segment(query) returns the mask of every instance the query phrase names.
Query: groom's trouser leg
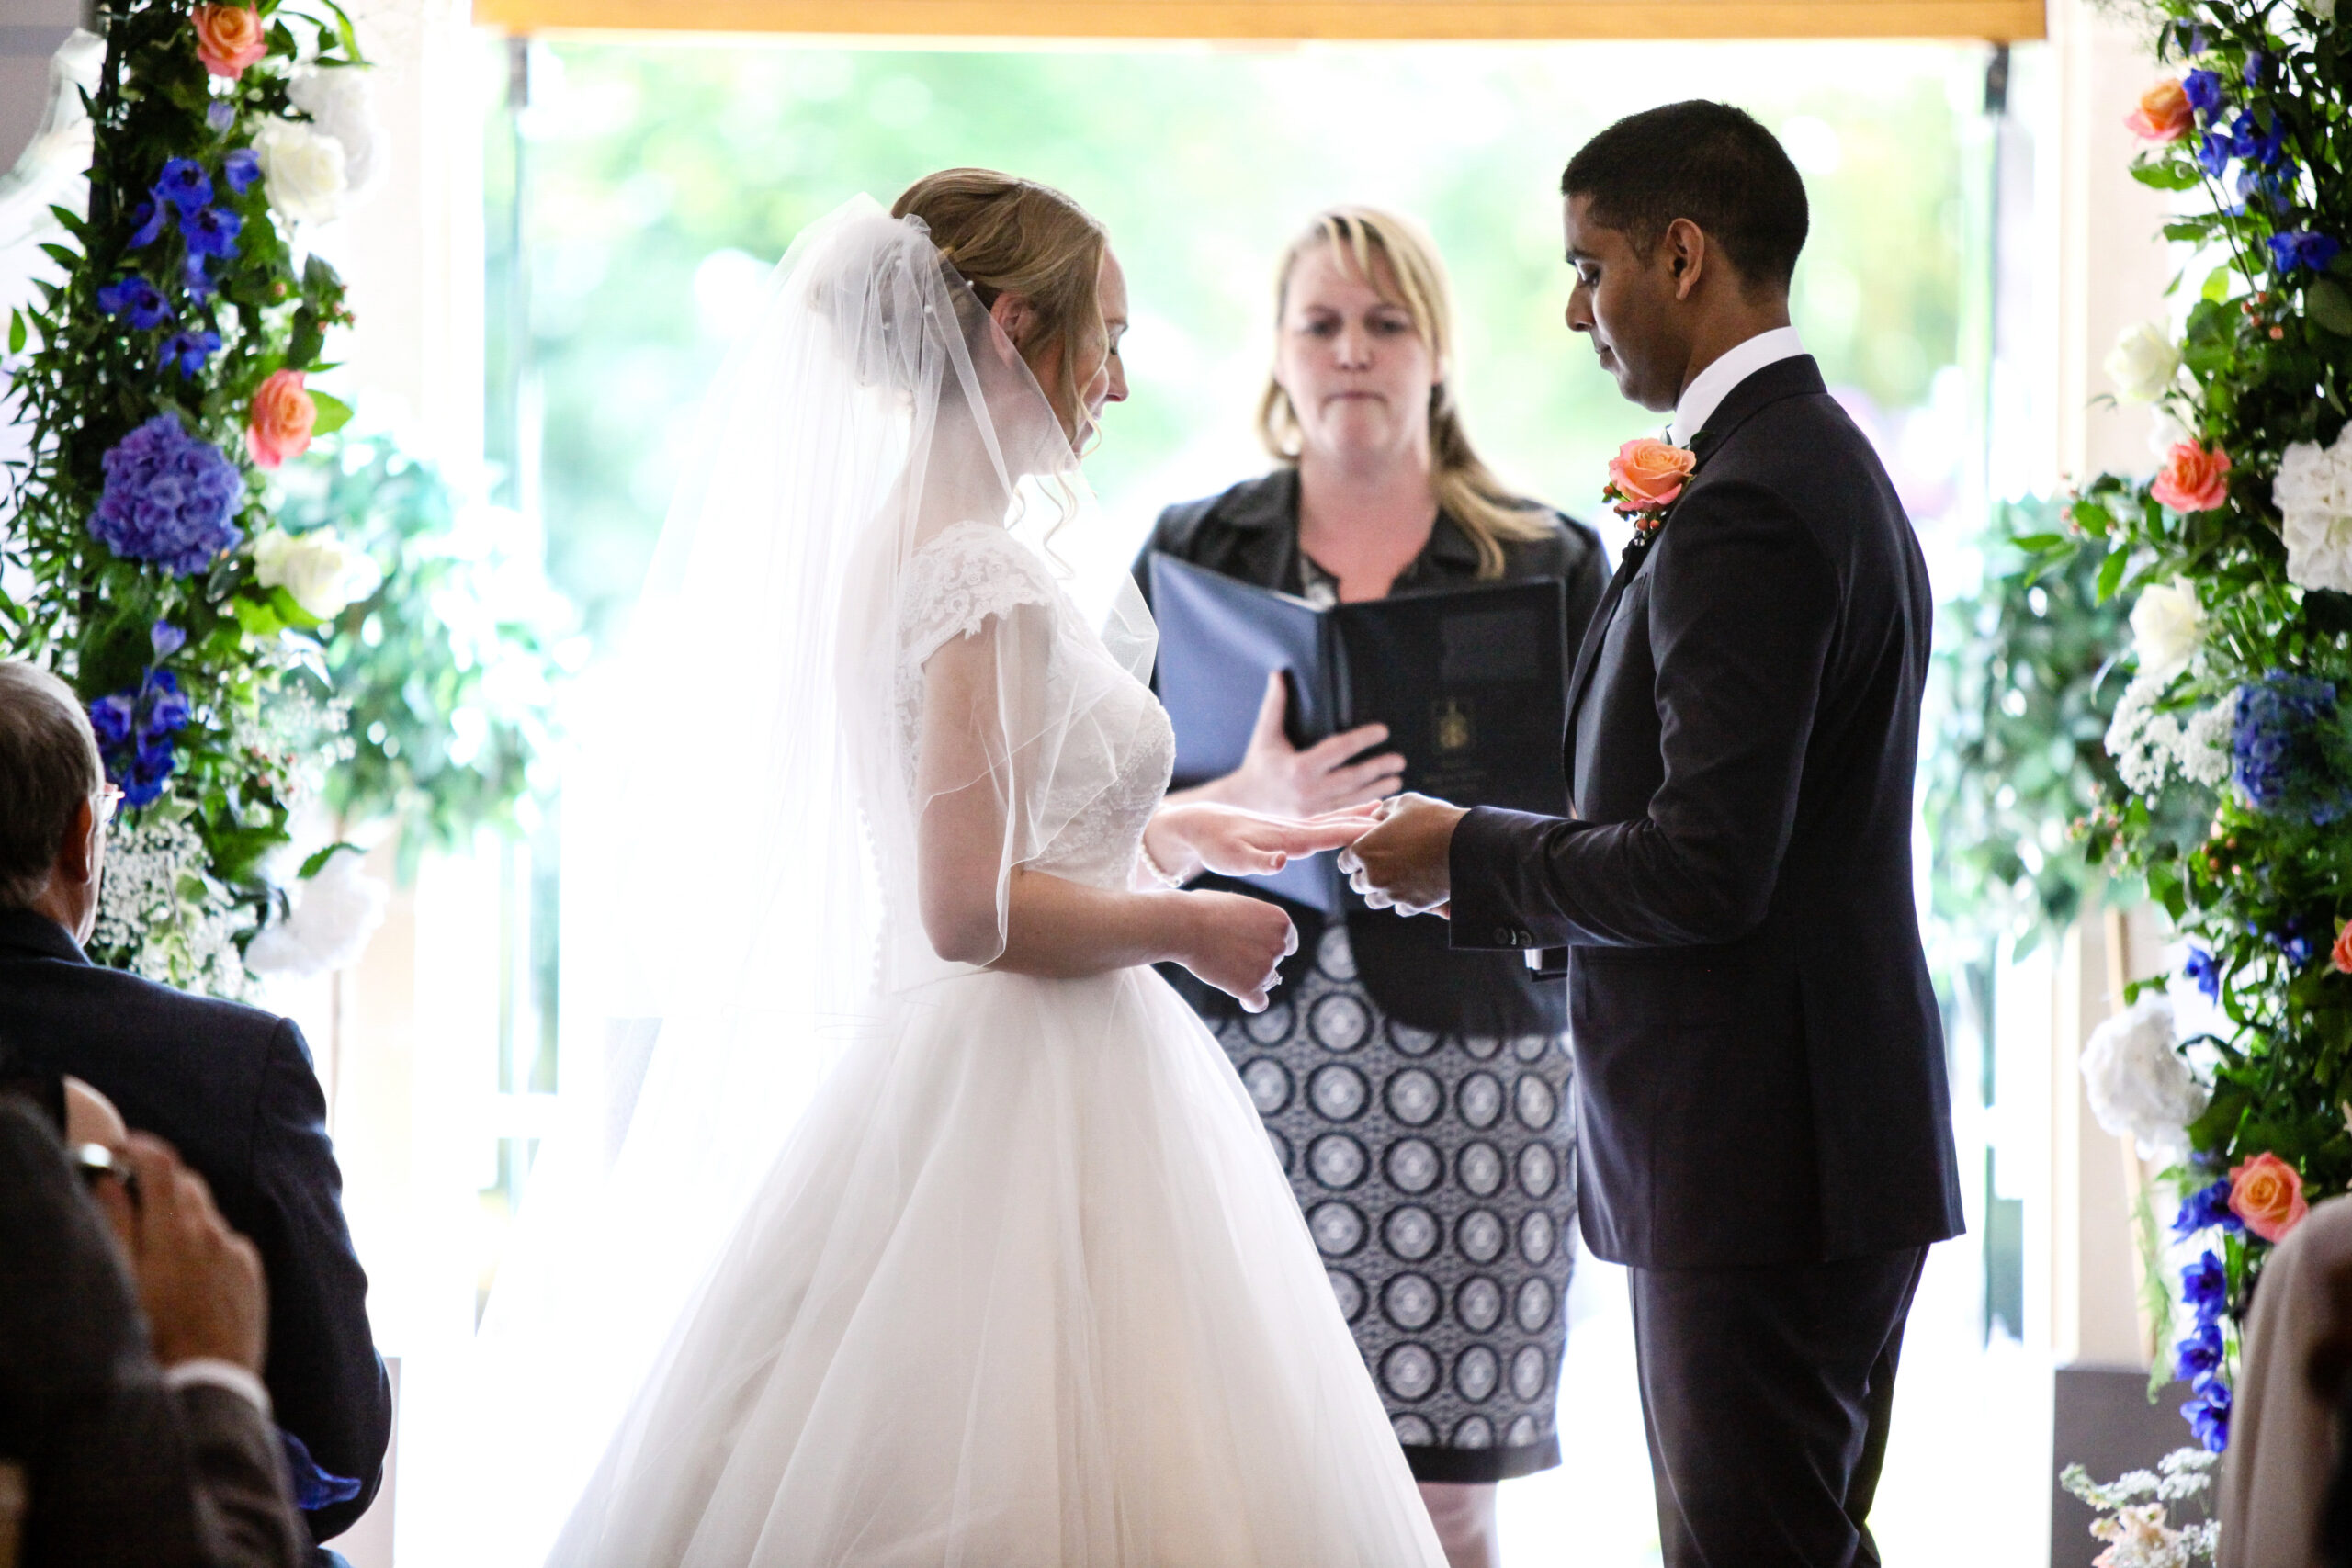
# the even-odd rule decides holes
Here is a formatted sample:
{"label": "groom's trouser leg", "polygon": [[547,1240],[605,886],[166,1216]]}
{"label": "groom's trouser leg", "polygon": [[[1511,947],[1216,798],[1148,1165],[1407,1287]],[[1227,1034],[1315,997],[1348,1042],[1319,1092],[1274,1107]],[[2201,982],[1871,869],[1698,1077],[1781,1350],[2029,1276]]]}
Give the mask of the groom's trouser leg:
{"label": "groom's trouser leg", "polygon": [[1883,1462],[1904,1325],[1924,1261],[1924,1248],[1828,1263],[1744,1269],[1629,1270],[1642,1391],[1666,1568],[1874,1568],[1880,1560],[1865,1524]]}

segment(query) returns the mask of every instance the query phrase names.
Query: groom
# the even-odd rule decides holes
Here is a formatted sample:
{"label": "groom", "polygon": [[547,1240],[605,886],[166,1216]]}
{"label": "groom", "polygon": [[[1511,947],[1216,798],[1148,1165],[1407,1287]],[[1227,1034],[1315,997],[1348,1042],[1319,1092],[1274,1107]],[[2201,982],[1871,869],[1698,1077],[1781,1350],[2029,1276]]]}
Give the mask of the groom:
{"label": "groom", "polygon": [[1802,178],[1771,134],[1738,108],[1692,100],[1628,117],[1583,147],[1563,176],[1567,257],[1577,275],[1566,315],[1632,402],[1673,413],[1670,440],[1695,455],[1696,469],[1652,534],[1636,534],[1590,624],[1573,670],[1564,751],[1572,815],[1560,819],[1407,796],[1341,862],[1373,902],[1450,912],[1456,948],[1570,946],[1584,1237],[1596,1255],[1628,1265],[1664,1557],[1668,1566],[1878,1563],[1866,1521],[1884,1449],[1901,1334],[1928,1246],[1962,1229],[1939,1027],[1913,903],[1912,789],[1932,606],[1920,549],[1873,448],[1831,398],[1788,321],[1788,287],[1808,226]]}

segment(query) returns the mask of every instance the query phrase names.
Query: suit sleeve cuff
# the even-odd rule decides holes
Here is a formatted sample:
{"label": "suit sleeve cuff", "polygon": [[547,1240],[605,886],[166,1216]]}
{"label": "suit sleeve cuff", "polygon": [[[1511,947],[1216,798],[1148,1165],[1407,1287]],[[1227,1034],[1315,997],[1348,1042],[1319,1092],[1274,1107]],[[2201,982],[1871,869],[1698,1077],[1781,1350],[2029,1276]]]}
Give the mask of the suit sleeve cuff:
{"label": "suit sleeve cuff", "polygon": [[1451,904],[1450,945],[1456,950],[1531,949],[1541,945],[1523,912],[1514,907],[1509,892],[1508,866],[1525,851],[1516,840],[1524,825],[1544,820],[1525,814],[1474,806],[1456,826],[1449,846],[1449,874]]}
{"label": "suit sleeve cuff", "polygon": [[265,1419],[272,1418],[272,1405],[266,1389],[259,1378],[243,1367],[222,1359],[201,1358],[178,1362],[164,1371],[164,1382],[174,1393],[198,1384],[218,1388],[235,1394],[251,1404]]}

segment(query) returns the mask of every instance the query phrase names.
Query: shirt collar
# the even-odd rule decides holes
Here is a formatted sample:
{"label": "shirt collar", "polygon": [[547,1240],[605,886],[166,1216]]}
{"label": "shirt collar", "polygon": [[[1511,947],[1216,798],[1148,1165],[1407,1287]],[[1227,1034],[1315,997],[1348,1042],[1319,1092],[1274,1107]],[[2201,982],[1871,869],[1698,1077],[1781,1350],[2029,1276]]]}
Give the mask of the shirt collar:
{"label": "shirt collar", "polygon": [[1768,366],[1805,353],[1797,330],[1792,326],[1768,330],[1738,344],[1707,366],[1688,385],[1678,402],[1668,432],[1670,444],[1689,447],[1726,395],[1751,375]]}

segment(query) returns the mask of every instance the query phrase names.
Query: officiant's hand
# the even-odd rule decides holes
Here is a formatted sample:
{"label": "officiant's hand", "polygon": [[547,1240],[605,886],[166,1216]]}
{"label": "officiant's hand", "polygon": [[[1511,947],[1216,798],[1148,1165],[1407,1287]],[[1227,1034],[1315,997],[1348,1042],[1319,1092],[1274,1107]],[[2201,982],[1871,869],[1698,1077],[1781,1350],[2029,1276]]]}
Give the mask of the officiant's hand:
{"label": "officiant's hand", "polygon": [[1303,750],[1292,746],[1284,730],[1288,684],[1278,671],[1270,675],[1248,749],[1238,768],[1226,777],[1185,793],[1190,798],[1215,801],[1274,817],[1306,818],[1388,797],[1397,789],[1406,761],[1391,751],[1353,762],[1352,757],[1389,739],[1388,727],[1374,723],[1337,734]]}
{"label": "officiant's hand", "polygon": [[1325,814],[1310,821],[1286,820],[1225,805],[1198,801],[1163,806],[1146,828],[1145,848],[1156,868],[1182,883],[1205,871],[1234,876],[1271,874],[1283,869],[1292,858],[1347,847],[1380,819],[1376,803]]}
{"label": "officiant's hand", "polygon": [[1405,914],[1450,914],[1450,842],[1456,826],[1468,811],[1449,803],[1408,792],[1385,804],[1385,819],[1340,853],[1339,864],[1352,886],[1374,908],[1393,907]]}

